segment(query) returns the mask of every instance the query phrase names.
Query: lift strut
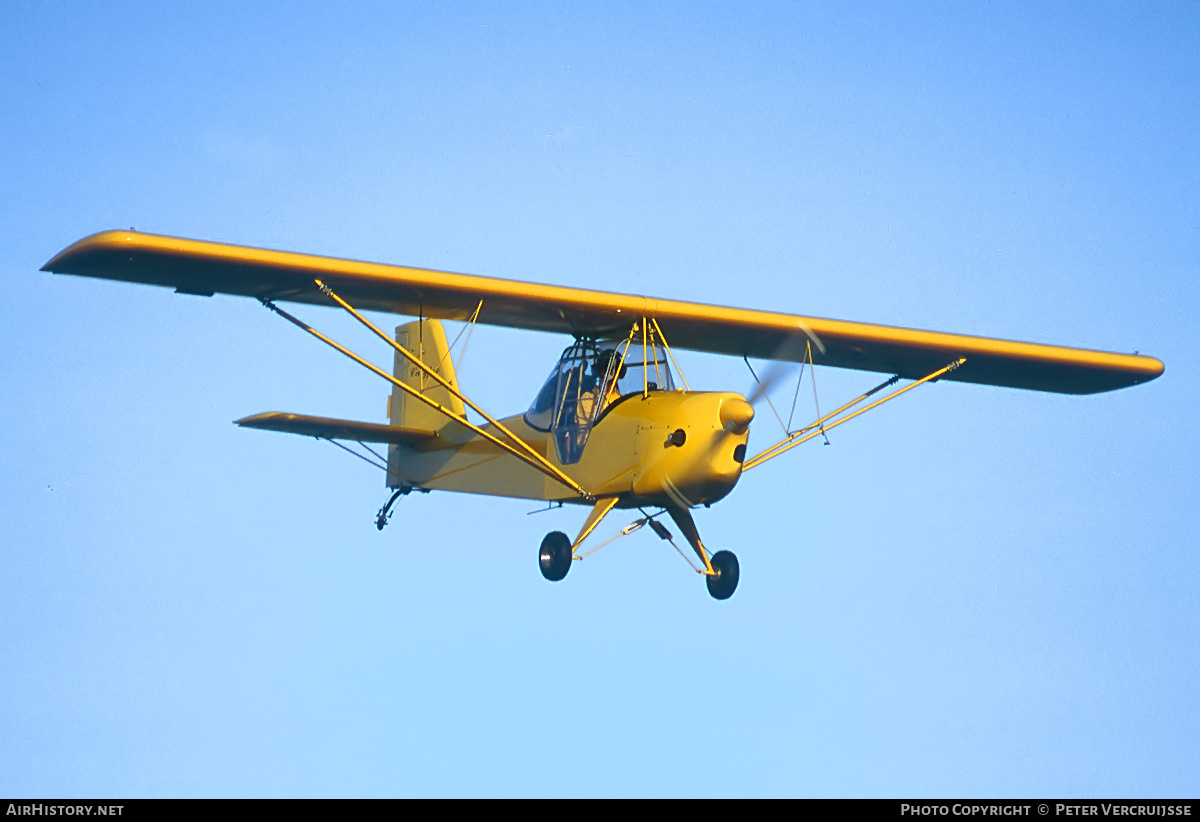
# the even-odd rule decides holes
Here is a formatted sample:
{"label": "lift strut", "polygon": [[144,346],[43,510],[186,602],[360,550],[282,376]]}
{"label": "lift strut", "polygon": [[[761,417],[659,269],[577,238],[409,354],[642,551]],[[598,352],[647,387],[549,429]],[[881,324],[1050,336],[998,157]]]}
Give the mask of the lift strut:
{"label": "lift strut", "polygon": [[901,378],[897,376],[888,380],[801,429],[752,458],[746,461],[742,470],[748,470],[759,465],[852,419],[895,398],[920,385],[935,380],[959,367],[966,362],[966,358],[959,358],[940,369],[856,411],[833,421],[829,421],[861,402],[880,390],[897,382]]}
{"label": "lift strut", "polygon": [[[525,453],[483,428],[471,422],[465,417],[443,406],[411,386],[346,348],[266,299],[261,299],[263,305],[283,318],[394,385],[425,404],[558,482],[570,488],[582,497],[590,501],[591,495],[521,440],[497,424],[498,429],[506,433],[533,455]],[[392,341],[393,345],[402,351],[407,357],[414,358],[407,350]]]}
{"label": "lift strut", "polygon": [[514,434],[500,422],[489,415],[415,355],[386,334],[339,296],[325,283],[318,279],[314,281],[320,291],[341,307],[362,324],[390,345],[411,363],[481,416],[489,423],[515,443],[539,464],[542,471],[549,474],[585,499],[592,499],[587,492],[530,445]]}

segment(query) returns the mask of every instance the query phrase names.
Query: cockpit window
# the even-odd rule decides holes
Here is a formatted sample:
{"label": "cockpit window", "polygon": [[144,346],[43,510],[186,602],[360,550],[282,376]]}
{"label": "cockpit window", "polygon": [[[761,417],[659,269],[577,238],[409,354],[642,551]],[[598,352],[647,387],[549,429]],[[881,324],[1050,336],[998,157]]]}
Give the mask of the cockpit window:
{"label": "cockpit window", "polygon": [[664,390],[676,390],[672,374],[667,362],[666,352],[660,344],[647,345],[644,350],[638,341],[623,340],[614,347],[614,352],[622,358],[622,369],[617,381],[617,388],[621,396],[631,393],[641,393],[645,387],[648,391]]}
{"label": "cockpit window", "polygon": [[[628,340],[601,342],[583,339],[578,341],[565,350],[525,416],[525,420],[531,427],[552,433],[560,463],[573,464],[581,457],[592,427],[607,407],[623,395],[648,390],[674,390],[674,384],[662,348],[648,345],[645,358],[642,347]],[[643,360],[649,365],[643,375]]]}

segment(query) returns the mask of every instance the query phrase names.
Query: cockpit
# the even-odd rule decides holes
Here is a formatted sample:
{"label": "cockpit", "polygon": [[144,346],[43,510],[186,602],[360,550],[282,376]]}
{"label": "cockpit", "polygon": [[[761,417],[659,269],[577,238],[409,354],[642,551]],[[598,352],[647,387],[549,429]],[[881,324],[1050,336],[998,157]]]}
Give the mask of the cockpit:
{"label": "cockpit", "polygon": [[580,459],[592,428],[610,407],[624,397],[645,392],[675,390],[675,385],[663,347],[656,343],[644,345],[631,339],[602,341],[581,338],[565,350],[525,416],[525,420],[532,428],[552,433],[560,464],[573,464]]}

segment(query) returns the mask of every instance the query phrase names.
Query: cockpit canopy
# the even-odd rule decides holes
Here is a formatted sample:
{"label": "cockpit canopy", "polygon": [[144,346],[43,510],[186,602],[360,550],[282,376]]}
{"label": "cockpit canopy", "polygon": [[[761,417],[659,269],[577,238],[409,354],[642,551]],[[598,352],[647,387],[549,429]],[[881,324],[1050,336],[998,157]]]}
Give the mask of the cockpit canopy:
{"label": "cockpit canopy", "polygon": [[592,427],[610,406],[622,397],[645,391],[674,390],[674,382],[662,345],[649,344],[644,347],[630,339],[611,341],[580,339],[565,350],[525,416],[525,420],[531,427],[552,433],[560,464],[576,463],[581,456]]}

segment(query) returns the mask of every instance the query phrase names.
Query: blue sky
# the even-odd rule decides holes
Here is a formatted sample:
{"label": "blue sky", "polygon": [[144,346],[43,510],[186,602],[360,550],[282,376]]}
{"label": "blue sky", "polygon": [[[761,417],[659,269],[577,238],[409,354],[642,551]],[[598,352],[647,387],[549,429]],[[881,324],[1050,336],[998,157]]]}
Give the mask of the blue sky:
{"label": "blue sky", "polygon": [[[1195,796],[1200,788],[1197,405],[1199,15],[1193,4],[693,4],[148,4],[14,3],[0,25],[0,214],[5,230],[0,372],[0,796],[474,795]],[[285,410],[382,421],[387,387],[245,300],[182,298],[167,291],[43,274],[37,269],[64,245],[99,229],[129,227],[165,234],[815,315],[1152,354],[1167,362],[1165,377],[1135,389],[1083,399],[944,383],[923,388],[745,477],[731,497],[697,516],[708,545],[738,552],[743,581],[731,601],[716,603],[673,551],[644,530],[593,555],[556,586],[542,580],[534,557],[545,531],[578,529],[582,510],[535,514],[522,502],[438,494],[406,498],[382,535],[371,524],[386,495],[379,475],[324,443],[234,428],[232,420],[258,411]],[[525,408],[567,339],[479,327],[459,375],[465,389],[496,414]],[[686,354],[681,363],[693,387],[745,390],[751,381],[741,362]],[[387,363],[391,358],[333,312],[310,309],[304,315]],[[820,372],[823,403],[874,385],[870,374]],[[772,422],[760,414],[751,443],[770,442]]]}

